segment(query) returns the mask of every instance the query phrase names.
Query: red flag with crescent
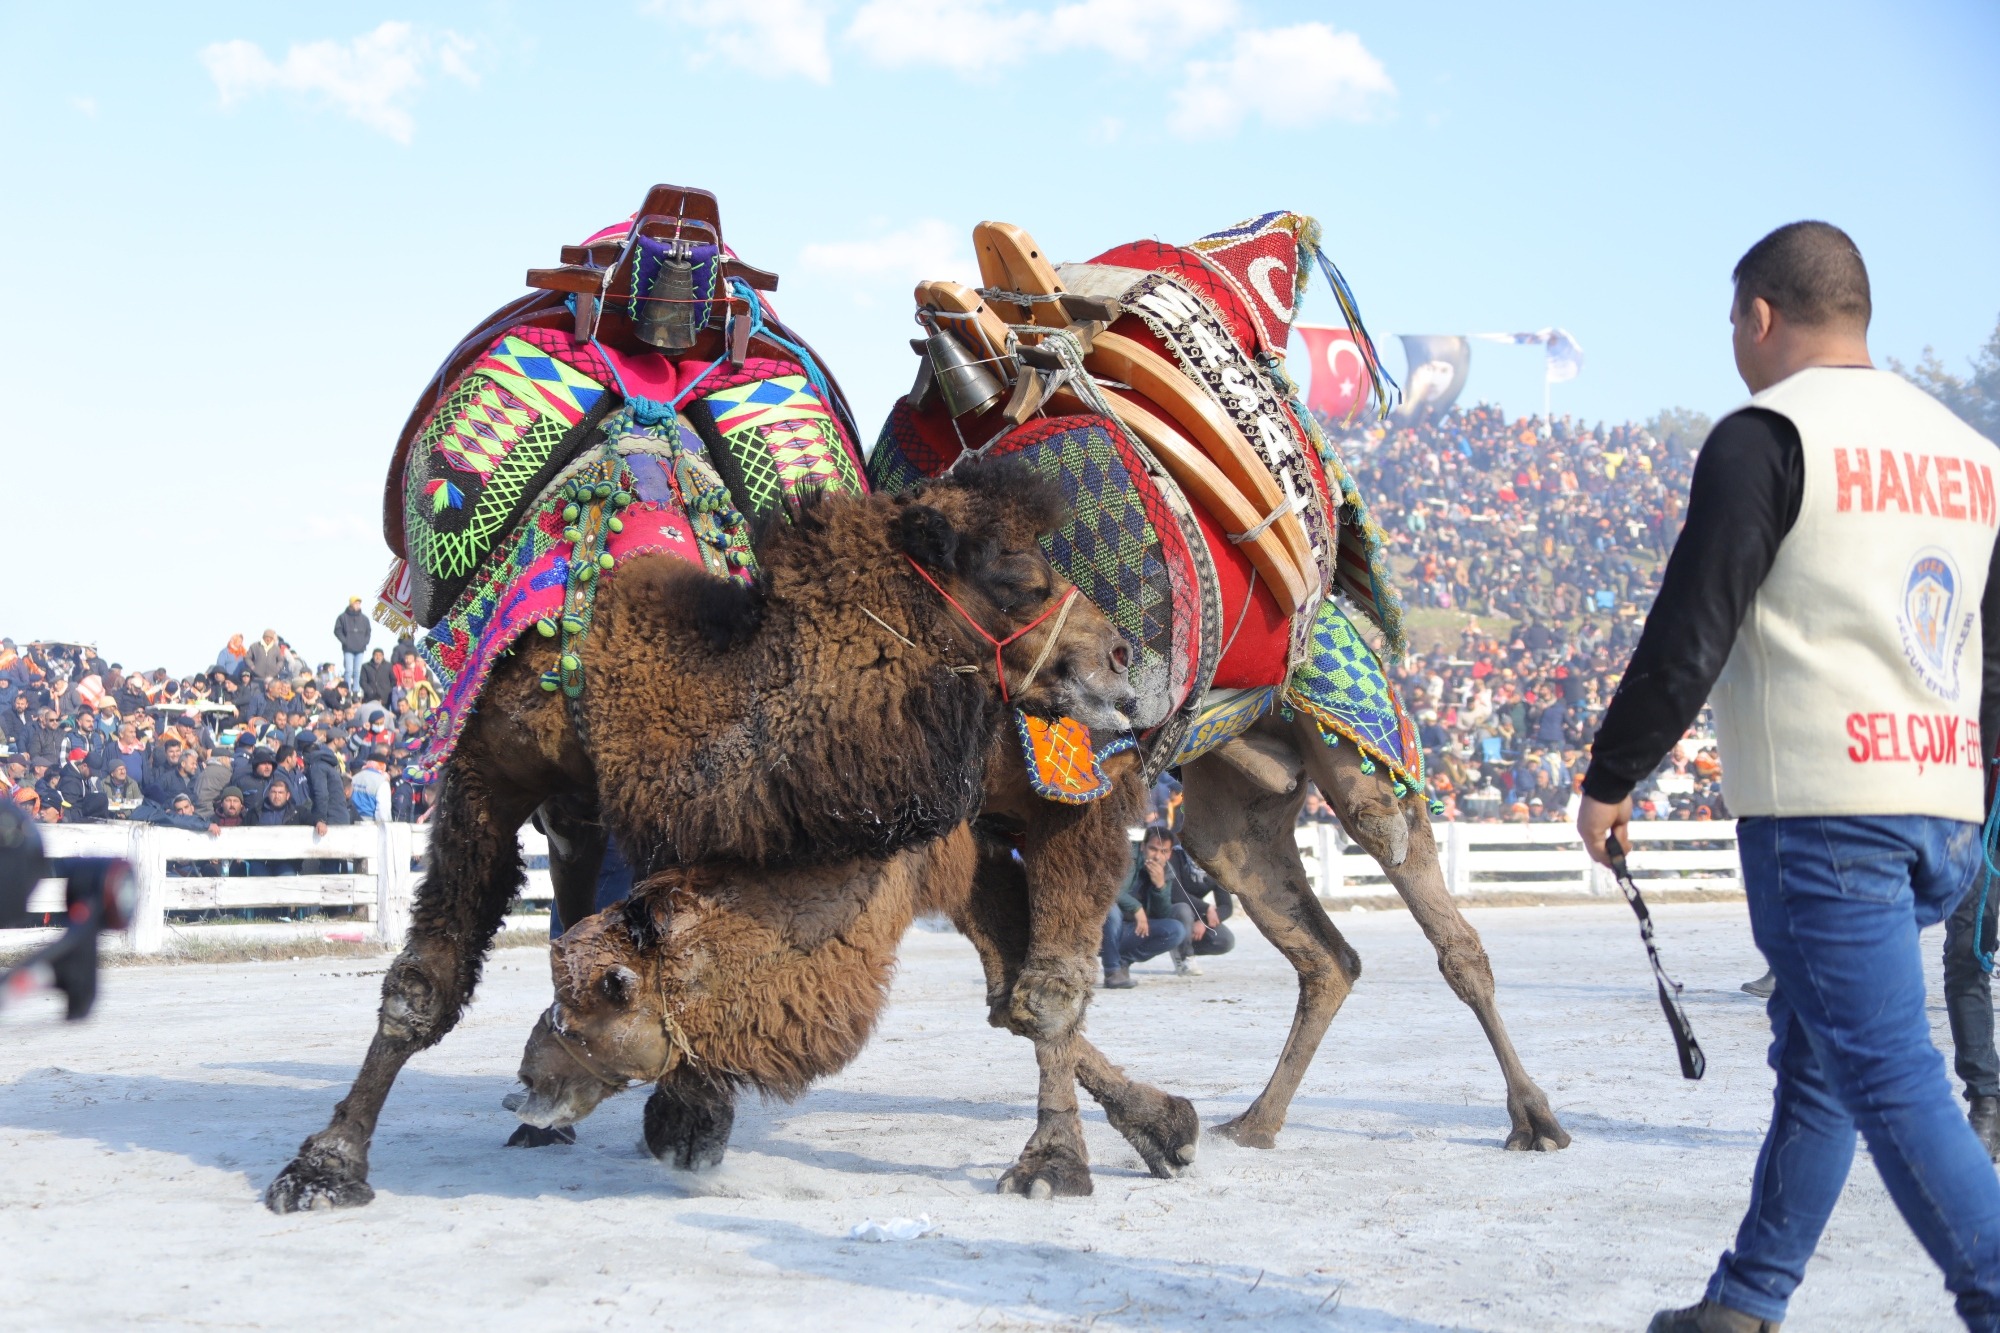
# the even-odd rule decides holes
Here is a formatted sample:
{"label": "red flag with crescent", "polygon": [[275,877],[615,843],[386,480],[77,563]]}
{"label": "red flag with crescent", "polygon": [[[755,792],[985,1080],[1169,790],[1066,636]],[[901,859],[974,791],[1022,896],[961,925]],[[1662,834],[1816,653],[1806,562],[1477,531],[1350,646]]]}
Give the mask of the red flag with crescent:
{"label": "red flag with crescent", "polygon": [[1310,379],[1307,400],[1308,409],[1323,417],[1343,421],[1365,407],[1371,388],[1366,362],[1350,331],[1345,326],[1323,326],[1296,324],[1293,329],[1306,341],[1309,353]]}

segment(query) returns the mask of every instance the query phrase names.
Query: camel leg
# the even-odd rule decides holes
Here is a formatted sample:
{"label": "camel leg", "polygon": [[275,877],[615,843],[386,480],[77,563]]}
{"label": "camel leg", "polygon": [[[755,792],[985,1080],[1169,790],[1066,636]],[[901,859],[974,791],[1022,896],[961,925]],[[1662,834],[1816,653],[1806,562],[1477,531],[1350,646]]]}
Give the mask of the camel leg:
{"label": "camel leg", "polygon": [[977,949],[987,976],[989,1024],[1008,1028],[1035,1041],[1039,1075],[1037,1127],[1028,1144],[1000,1181],[999,1190],[1036,1197],[1090,1194],[1092,1186],[1074,1089],[1079,1081],[1102,1104],[1112,1125],[1134,1146],[1155,1176],[1175,1176],[1194,1157],[1200,1124],[1191,1102],[1129,1079],[1078,1032],[1054,1036],[1026,1030],[1015,1022],[1012,989],[1027,957],[1031,932],[1027,878],[1022,866],[1011,858],[1008,844],[984,838],[973,893],[952,910],[953,921]]}
{"label": "camel leg", "polygon": [[436,1043],[456,1024],[478,981],[486,952],[524,878],[516,833],[539,799],[507,784],[496,788],[480,768],[481,746],[468,736],[447,769],[434,822],[432,857],[417,892],[407,944],[385,975],[377,1031],[349,1094],[338,1104],[327,1128],[310,1137],[266,1190],[265,1203],[274,1212],[362,1205],[374,1197],[367,1182],[369,1145],[382,1107],[400,1069],[413,1054]]}
{"label": "camel leg", "polygon": [[1289,744],[1275,745],[1269,722],[1252,736],[1182,766],[1186,819],[1181,839],[1192,857],[1240,900],[1249,918],[1297,970],[1299,991],[1293,1020],[1271,1080],[1244,1112],[1214,1129],[1243,1146],[1271,1148],[1285,1121],[1289,1105],[1333,1018],[1361,973],[1360,959],[1317,901],[1299,854],[1293,830],[1304,799],[1303,765]]}
{"label": "camel leg", "polygon": [[1544,1094],[1525,1071],[1498,1012],[1490,964],[1476,930],[1461,915],[1447,888],[1421,795],[1398,800],[1385,771],[1363,772],[1360,752],[1350,743],[1326,744],[1310,722],[1302,718],[1294,725],[1294,736],[1312,777],[1355,840],[1376,858],[1437,953],[1440,971],[1455,994],[1472,1009],[1498,1058],[1506,1085],[1511,1129],[1504,1146],[1510,1150],[1552,1151],[1567,1147],[1571,1139],[1552,1112]]}
{"label": "camel leg", "polygon": [[[1113,790],[1095,802],[1073,806],[1035,799],[1020,844],[1028,891],[1029,946],[1013,988],[1010,1026],[1026,1035],[1062,1035],[1078,1031],[1097,975],[1102,924],[1129,869],[1131,852],[1126,829],[1138,821],[1145,796],[1136,762],[1119,771]],[[1019,754],[1012,755],[1013,766],[1021,767]]]}
{"label": "camel leg", "polygon": [[717,1167],[724,1158],[734,1122],[734,1093],[729,1087],[700,1078],[683,1069],[660,1081],[646,1103],[643,1118],[644,1142],[653,1156],[686,1171]]}

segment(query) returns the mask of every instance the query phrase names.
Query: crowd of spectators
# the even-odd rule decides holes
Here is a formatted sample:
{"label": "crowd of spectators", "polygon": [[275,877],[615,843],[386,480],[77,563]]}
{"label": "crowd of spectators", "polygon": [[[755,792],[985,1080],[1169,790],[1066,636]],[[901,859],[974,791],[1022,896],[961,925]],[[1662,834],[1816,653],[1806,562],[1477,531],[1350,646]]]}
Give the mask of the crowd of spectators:
{"label": "crowd of spectators", "polygon": [[250,641],[233,635],[207,670],[176,677],[163,668],[128,670],[90,645],[0,640],[0,797],[18,802],[42,823],[140,821],[213,833],[235,826],[333,826],[368,820],[420,820],[427,813],[428,791],[412,761],[423,719],[439,696],[407,635],[389,651],[368,648],[372,627],[356,598],[334,623],[343,661],[313,666],[273,629]]}
{"label": "crowd of spectators", "polygon": [[[1432,789],[1449,819],[1563,822],[1572,816],[1589,745],[1643,622],[1662,561],[1678,533],[1697,442],[1660,438],[1638,424],[1590,427],[1567,418],[1508,420],[1498,408],[1482,404],[1413,425],[1377,429],[1343,440],[1341,449],[1388,540],[1405,604],[1431,622],[1430,640],[1403,662],[1394,678],[1418,726]],[[1665,765],[1634,794],[1639,818],[1725,818],[1716,749],[1699,722]],[[1439,612],[1463,615],[1452,628],[1438,632]],[[1316,796],[1307,817],[1333,817]]]}

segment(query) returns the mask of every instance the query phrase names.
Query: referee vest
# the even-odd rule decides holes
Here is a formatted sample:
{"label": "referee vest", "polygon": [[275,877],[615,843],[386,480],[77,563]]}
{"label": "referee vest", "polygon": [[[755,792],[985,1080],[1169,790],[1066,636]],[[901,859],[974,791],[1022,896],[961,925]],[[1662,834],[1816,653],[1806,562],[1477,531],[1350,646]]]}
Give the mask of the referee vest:
{"label": "referee vest", "polygon": [[1804,486],[1799,512],[1747,614],[1713,695],[1727,806],[1738,816],[1925,815],[1977,822],[1983,818],[1983,747],[1979,729],[1983,653],[1980,607],[1995,541],[1998,449],[1926,394],[1898,376],[1879,370],[1820,367],[1800,371],[1752,398],[1749,405],[1781,414],[1797,428],[1803,448]]}

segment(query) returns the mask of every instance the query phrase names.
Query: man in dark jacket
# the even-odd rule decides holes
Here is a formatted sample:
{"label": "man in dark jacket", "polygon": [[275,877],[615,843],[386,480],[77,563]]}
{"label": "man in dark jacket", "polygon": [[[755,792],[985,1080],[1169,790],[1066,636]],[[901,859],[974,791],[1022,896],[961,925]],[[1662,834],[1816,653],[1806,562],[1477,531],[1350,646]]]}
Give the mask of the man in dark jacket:
{"label": "man in dark jacket", "polygon": [[1129,973],[1130,964],[1178,950],[1188,937],[1189,929],[1173,916],[1173,879],[1170,861],[1174,846],[1173,835],[1163,827],[1153,826],[1146,831],[1140,859],[1103,925],[1101,949],[1105,989],[1129,989],[1136,985]]}
{"label": "man in dark jacket", "polygon": [[387,705],[392,697],[394,686],[393,669],[381,649],[374,649],[368,662],[362,665],[359,672],[359,690],[361,699]]}
{"label": "man in dark jacket", "polygon": [[352,689],[358,686],[362,655],[367,651],[372,632],[372,625],[364,611],[360,597],[351,597],[347,607],[338,617],[334,626],[334,634],[343,654],[343,678]]}
{"label": "man in dark jacket", "polygon": [[31,708],[31,698],[27,689],[23,688],[13,692],[6,711],[0,714],[0,733],[4,733],[10,751],[26,753],[30,748],[30,743],[36,723]]}
{"label": "man in dark jacket", "polygon": [[27,749],[32,766],[52,769],[59,764],[67,748],[64,743],[66,734],[56,710],[53,706],[45,706],[39,711],[36,725],[30,735]]}
{"label": "man in dark jacket", "polygon": [[344,776],[338,756],[331,748],[317,743],[312,731],[301,733],[299,744],[306,748],[304,767],[316,829],[322,836],[328,827],[350,825],[353,821],[353,815],[344,787]]}
{"label": "man in dark jacket", "polygon": [[241,790],[246,807],[253,810],[260,806],[265,789],[275,780],[276,757],[271,750],[260,746],[251,750],[246,771],[237,779],[236,784]]}

